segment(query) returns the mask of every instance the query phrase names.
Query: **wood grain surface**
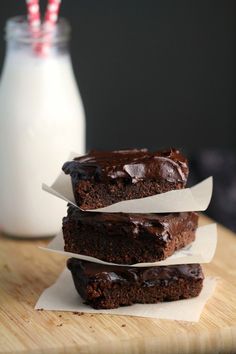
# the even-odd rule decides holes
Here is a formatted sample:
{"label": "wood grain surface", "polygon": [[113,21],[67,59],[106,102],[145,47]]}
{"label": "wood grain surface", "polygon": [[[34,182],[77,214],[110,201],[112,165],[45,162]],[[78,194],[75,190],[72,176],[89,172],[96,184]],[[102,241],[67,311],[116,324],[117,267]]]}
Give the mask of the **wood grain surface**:
{"label": "wood grain surface", "polygon": [[[38,245],[45,245],[48,240],[23,240],[11,239],[0,235],[0,353],[58,353],[96,353],[100,354],[127,353],[169,353],[173,354],[198,353],[236,353],[236,235],[221,226],[218,226],[219,240],[216,254],[212,263],[204,266],[205,274],[219,276],[218,285],[213,297],[209,301],[204,310],[199,323],[191,323],[175,321],[105,315],[77,314],[66,312],[36,311],[33,308],[39,296],[44,289],[52,284],[64,267],[65,259],[61,256],[54,254],[49,254],[38,249]],[[201,225],[210,221],[202,216]]]}

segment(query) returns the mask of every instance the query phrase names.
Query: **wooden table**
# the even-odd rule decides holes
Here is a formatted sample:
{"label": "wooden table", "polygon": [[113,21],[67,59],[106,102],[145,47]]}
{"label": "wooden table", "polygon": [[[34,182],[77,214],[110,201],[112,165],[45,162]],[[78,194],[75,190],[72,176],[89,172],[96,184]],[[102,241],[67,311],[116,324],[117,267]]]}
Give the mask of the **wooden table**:
{"label": "wooden table", "polygon": [[[212,263],[204,266],[205,273],[220,277],[214,296],[210,299],[205,308],[199,323],[194,324],[183,322],[119,316],[85,314],[81,315],[65,312],[35,311],[34,306],[41,292],[53,282],[64,267],[65,259],[58,255],[49,254],[38,249],[37,246],[46,244],[46,240],[33,241],[23,240],[14,240],[0,236],[0,353],[58,353],[95,353],[100,354],[127,353],[179,353],[183,354],[188,353],[236,353],[236,235],[223,227],[219,226],[219,240],[216,255]],[[201,218],[201,224],[206,223],[206,218]]]}

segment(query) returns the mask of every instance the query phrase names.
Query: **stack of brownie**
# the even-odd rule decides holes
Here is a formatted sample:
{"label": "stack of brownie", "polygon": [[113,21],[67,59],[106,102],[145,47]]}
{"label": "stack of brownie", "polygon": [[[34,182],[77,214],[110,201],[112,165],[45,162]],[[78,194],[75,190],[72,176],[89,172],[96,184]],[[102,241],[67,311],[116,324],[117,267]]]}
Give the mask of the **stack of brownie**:
{"label": "stack of brownie", "polygon": [[196,229],[198,224],[198,215],[194,212],[188,212],[161,214],[107,213],[85,211],[107,206],[120,201],[141,198],[185,187],[189,172],[187,160],[178,150],[172,149],[165,151],[151,152],[143,150],[126,150],[107,152],[101,152],[93,151],[86,155],[65,163],[62,170],[71,177],[75,201],[79,208],[72,205],[68,205],[68,214],[63,220],[63,232],[65,243],[65,251],[98,258],[104,261],[119,265],[103,265],[73,258],[69,259],[67,265],[72,274],[76,289],[87,304],[95,308],[108,309],[135,303],[152,303],[190,298],[199,295],[202,288],[204,276],[200,264],[144,267],[131,267],[130,264],[161,261],[172,255],[176,251],[194,241]]}

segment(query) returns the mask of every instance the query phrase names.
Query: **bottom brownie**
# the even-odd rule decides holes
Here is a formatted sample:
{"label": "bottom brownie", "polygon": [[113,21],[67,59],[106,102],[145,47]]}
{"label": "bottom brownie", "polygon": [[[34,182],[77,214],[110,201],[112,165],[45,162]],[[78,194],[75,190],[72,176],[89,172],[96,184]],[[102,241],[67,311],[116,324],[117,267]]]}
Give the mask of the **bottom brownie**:
{"label": "bottom brownie", "polygon": [[72,258],[67,261],[67,266],[71,272],[76,289],[85,302],[96,309],[109,309],[121,306],[131,305],[135,303],[153,303],[191,298],[198,296],[202,289],[204,276],[200,265],[198,264],[150,267],[141,268],[137,267],[131,267],[109,266],[79,260],[75,258]]}

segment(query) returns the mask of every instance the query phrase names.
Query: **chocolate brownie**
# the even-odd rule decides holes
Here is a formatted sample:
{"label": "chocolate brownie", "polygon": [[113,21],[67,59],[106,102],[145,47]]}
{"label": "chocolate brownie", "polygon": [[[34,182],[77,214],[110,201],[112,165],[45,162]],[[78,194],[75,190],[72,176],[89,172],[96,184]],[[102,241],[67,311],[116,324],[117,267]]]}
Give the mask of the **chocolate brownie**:
{"label": "chocolate brownie", "polygon": [[70,205],[68,209],[68,215],[63,220],[63,231],[65,243],[65,251],[96,257],[105,261],[120,264],[133,264],[143,262],[151,262],[163,260],[195,239],[195,233],[198,223],[198,215],[194,212],[189,212],[162,214],[143,214],[109,213],[81,212],[77,207]]}
{"label": "chocolate brownie", "polygon": [[139,268],[135,267],[106,266],[79,260],[71,257],[67,262],[67,266],[71,272],[76,289],[86,303],[97,309],[109,309],[121,306],[131,305],[135,303],[153,303],[191,298],[198,296],[202,289],[204,276],[200,265],[198,264]]}
{"label": "chocolate brownie", "polygon": [[120,201],[141,198],[169,191],[175,189],[180,189],[185,187],[189,171],[187,160],[178,150],[172,149],[163,151],[151,152],[145,149],[139,150],[135,149],[133,150],[125,150],[106,152],[92,151],[86,155],[65,163],[62,168],[65,173],[71,176],[73,190],[76,203],[84,210],[104,207]]}

